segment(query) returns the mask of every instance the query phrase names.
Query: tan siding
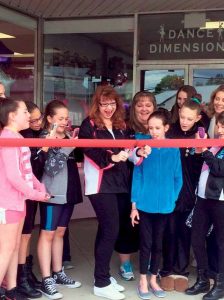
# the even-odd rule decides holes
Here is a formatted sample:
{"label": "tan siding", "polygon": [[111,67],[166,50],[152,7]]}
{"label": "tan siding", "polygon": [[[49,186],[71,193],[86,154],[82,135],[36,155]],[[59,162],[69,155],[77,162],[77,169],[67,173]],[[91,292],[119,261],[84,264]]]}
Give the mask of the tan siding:
{"label": "tan siding", "polygon": [[119,0],[43,0],[0,0],[0,3],[5,4],[6,6],[18,9],[26,13],[33,15],[41,16],[45,18],[89,17],[100,16],[131,15],[138,12],[147,13],[147,12],[172,11],[210,10],[224,10],[224,0],[214,0],[210,1],[206,0],[166,0],[125,0],[127,1]]}

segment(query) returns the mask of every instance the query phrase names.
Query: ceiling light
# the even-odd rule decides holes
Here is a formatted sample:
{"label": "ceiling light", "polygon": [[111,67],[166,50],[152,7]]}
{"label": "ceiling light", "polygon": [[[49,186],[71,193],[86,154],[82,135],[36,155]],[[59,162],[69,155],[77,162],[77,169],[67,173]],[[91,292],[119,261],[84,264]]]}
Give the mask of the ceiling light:
{"label": "ceiling light", "polygon": [[17,67],[15,68],[23,70],[26,69],[34,69],[34,66],[25,66],[23,67]]}
{"label": "ceiling light", "polygon": [[3,33],[0,32],[0,39],[6,39],[11,38],[15,38],[15,36],[10,35]]}
{"label": "ceiling light", "polygon": [[224,31],[224,21],[206,21],[205,23],[205,27],[201,27],[200,29],[215,29],[222,28]]}
{"label": "ceiling light", "polygon": [[0,54],[1,57],[18,57],[16,58],[23,57],[34,57],[34,53],[21,53],[15,52],[12,54]]}

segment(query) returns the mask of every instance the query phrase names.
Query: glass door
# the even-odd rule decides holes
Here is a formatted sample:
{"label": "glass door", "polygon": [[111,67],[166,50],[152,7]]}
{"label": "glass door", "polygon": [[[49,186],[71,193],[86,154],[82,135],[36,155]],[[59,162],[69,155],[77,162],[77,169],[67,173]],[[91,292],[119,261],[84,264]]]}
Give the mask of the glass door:
{"label": "glass door", "polygon": [[158,106],[160,106],[170,110],[175,102],[175,96],[177,91],[182,84],[187,84],[188,80],[188,65],[179,65],[175,66],[171,65],[142,65],[137,68],[136,79],[137,84],[136,85],[136,92],[140,90],[146,90],[154,93],[155,94]]}
{"label": "glass door", "polygon": [[194,86],[198,92],[202,95],[202,98],[203,102],[208,103],[210,100],[210,96],[211,94],[219,85],[224,84],[224,64],[210,64],[208,65],[189,65],[189,84]]}
{"label": "glass door", "polygon": [[194,86],[198,93],[202,95],[202,101],[206,103],[210,102],[210,95],[219,85],[224,84],[224,64],[205,64],[167,65],[151,65],[147,64],[145,65],[141,65],[137,67],[136,79],[136,92],[140,90],[147,90],[154,93],[156,97],[158,105],[167,109],[170,110],[175,102],[175,96],[178,88],[184,84],[188,84]]}

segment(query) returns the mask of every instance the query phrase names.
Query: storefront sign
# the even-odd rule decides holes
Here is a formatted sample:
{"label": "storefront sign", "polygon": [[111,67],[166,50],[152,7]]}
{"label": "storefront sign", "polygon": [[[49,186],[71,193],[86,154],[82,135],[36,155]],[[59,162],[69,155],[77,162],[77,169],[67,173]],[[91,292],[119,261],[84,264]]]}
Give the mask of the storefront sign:
{"label": "storefront sign", "polygon": [[168,15],[160,15],[160,18],[156,15],[139,16],[139,59],[160,59],[190,59],[199,58],[203,59],[220,58],[224,58],[224,22],[219,22],[219,27],[214,29],[192,28],[184,28],[184,14],[170,14]]}

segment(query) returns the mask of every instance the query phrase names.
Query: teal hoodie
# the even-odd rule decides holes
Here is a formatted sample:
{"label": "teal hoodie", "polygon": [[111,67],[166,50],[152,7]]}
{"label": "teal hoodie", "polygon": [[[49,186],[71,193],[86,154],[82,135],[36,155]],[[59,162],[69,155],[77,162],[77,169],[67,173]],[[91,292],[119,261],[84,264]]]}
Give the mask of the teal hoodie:
{"label": "teal hoodie", "polygon": [[[170,213],[174,210],[176,201],[182,185],[182,172],[179,148],[152,148],[152,152],[147,158],[143,160],[142,164],[134,167],[132,186],[131,201],[136,203],[136,208],[142,211],[150,213]],[[136,135],[136,139],[145,139],[150,138],[148,135]]]}

